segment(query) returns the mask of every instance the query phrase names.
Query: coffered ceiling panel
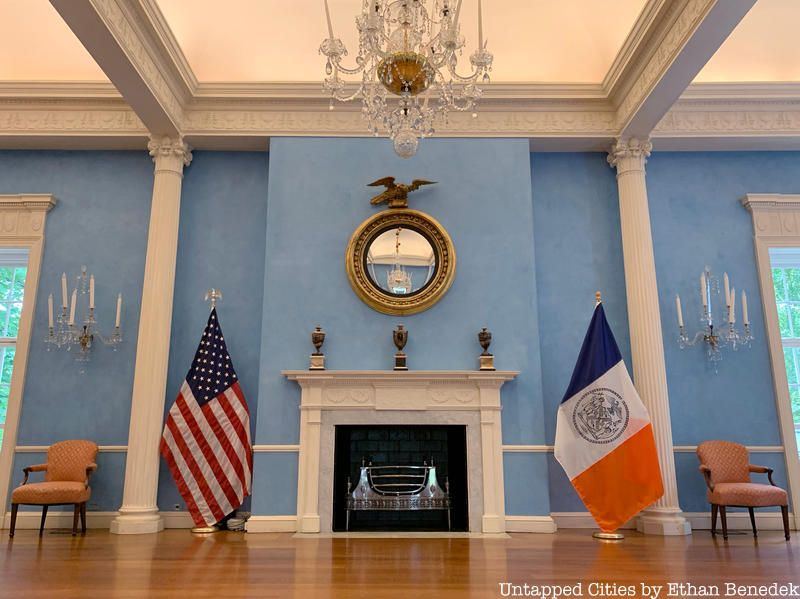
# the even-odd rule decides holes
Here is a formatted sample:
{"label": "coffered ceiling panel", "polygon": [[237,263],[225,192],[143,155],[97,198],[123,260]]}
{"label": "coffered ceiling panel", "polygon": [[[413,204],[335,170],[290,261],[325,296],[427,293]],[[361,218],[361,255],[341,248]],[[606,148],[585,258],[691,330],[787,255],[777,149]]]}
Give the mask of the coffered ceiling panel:
{"label": "coffered ceiling panel", "polygon": [[[324,61],[318,53],[319,44],[327,34],[323,0],[158,0],[158,4],[199,81],[320,81],[324,75]],[[598,83],[602,81],[644,5],[646,0],[616,0],[612,3],[594,0],[483,0],[485,36],[495,57],[492,80],[500,82],[567,82]],[[352,57],[358,49],[354,20],[361,8],[361,0],[329,0],[335,35],[344,41]],[[462,31],[467,37],[468,49],[463,60],[475,49],[477,33],[477,0],[464,0],[462,11]]]}
{"label": "coffered ceiling panel", "polygon": [[800,0],[759,0],[694,80],[698,82],[765,82],[800,81],[800,38],[797,33],[800,20]]}
{"label": "coffered ceiling panel", "polygon": [[0,0],[0,80],[41,81],[107,81],[105,75],[55,10],[47,0]]}

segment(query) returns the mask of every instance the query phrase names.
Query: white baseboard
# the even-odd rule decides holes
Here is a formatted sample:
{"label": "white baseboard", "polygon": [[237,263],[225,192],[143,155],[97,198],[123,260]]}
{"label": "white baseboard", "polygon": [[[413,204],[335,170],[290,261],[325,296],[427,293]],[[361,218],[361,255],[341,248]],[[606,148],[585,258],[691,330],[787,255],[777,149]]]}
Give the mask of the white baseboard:
{"label": "white baseboard", "polygon": [[[87,529],[109,529],[112,522],[120,513],[116,511],[87,511]],[[159,512],[164,520],[165,528],[184,529],[191,529],[194,525],[188,512],[181,511],[177,512]],[[73,516],[73,511],[61,511],[49,510],[45,525],[46,529],[72,528]],[[41,508],[34,511],[19,511],[17,517],[16,528],[20,530],[29,529],[39,530],[41,515]],[[6,512],[1,528],[10,529],[10,512]]]}
{"label": "white baseboard", "polygon": [[506,527],[506,532],[543,533],[555,533],[557,529],[557,525],[552,516],[512,516],[508,515],[505,517]]}
{"label": "white baseboard", "polygon": [[[589,512],[551,512],[552,518],[559,529],[597,529],[598,527],[594,519]],[[635,518],[622,525],[621,529],[636,529],[636,523]]]}
{"label": "white baseboard", "polygon": [[279,515],[275,516],[251,516],[247,521],[245,525],[245,530],[249,533],[286,532],[296,532],[297,528],[297,520],[296,516],[288,515]]}

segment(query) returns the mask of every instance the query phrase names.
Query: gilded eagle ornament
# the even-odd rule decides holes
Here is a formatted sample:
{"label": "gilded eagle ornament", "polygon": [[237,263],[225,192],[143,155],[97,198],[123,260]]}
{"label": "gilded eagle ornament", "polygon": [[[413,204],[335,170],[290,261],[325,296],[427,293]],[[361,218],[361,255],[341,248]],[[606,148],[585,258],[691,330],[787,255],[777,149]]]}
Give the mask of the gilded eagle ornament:
{"label": "gilded eagle ornament", "polygon": [[375,187],[385,186],[386,190],[371,199],[371,204],[376,205],[387,203],[389,208],[408,208],[408,194],[418,189],[424,185],[436,184],[432,181],[417,179],[413,180],[411,184],[395,183],[395,177],[384,177],[373,182],[367,185]]}

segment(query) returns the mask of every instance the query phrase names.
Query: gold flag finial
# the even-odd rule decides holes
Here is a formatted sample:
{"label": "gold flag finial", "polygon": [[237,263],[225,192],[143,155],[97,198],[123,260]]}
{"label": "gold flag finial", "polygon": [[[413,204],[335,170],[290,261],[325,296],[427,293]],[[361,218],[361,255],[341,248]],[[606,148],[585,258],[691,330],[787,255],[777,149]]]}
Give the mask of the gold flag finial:
{"label": "gold flag finial", "polygon": [[595,294],[596,304],[600,304],[602,302],[601,297],[601,293],[598,289]]}

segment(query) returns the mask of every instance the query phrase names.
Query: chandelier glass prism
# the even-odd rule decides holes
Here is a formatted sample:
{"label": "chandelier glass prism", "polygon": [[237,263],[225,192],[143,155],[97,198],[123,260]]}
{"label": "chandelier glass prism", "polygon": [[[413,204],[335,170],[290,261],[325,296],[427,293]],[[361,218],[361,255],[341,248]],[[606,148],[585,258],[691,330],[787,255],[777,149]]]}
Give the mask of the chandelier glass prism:
{"label": "chandelier glass prism", "polygon": [[[355,19],[359,37],[359,46],[353,67],[343,66],[343,58],[349,54],[342,41],[334,36],[328,2],[324,0],[329,34],[320,47],[320,53],[327,57],[323,87],[330,95],[331,111],[335,100],[346,102],[361,98],[363,102],[362,113],[374,135],[385,133],[393,140],[396,153],[405,159],[415,154],[420,138],[433,135],[438,118],[445,122],[450,111],[462,112],[474,110],[482,92],[477,82],[489,83],[493,56],[486,48],[482,28],[482,5],[478,0],[478,48],[469,57],[469,72],[459,73],[459,60],[465,48],[465,39],[460,33],[460,17],[462,0],[363,0],[362,13]],[[350,85],[344,78],[355,78]]]}

